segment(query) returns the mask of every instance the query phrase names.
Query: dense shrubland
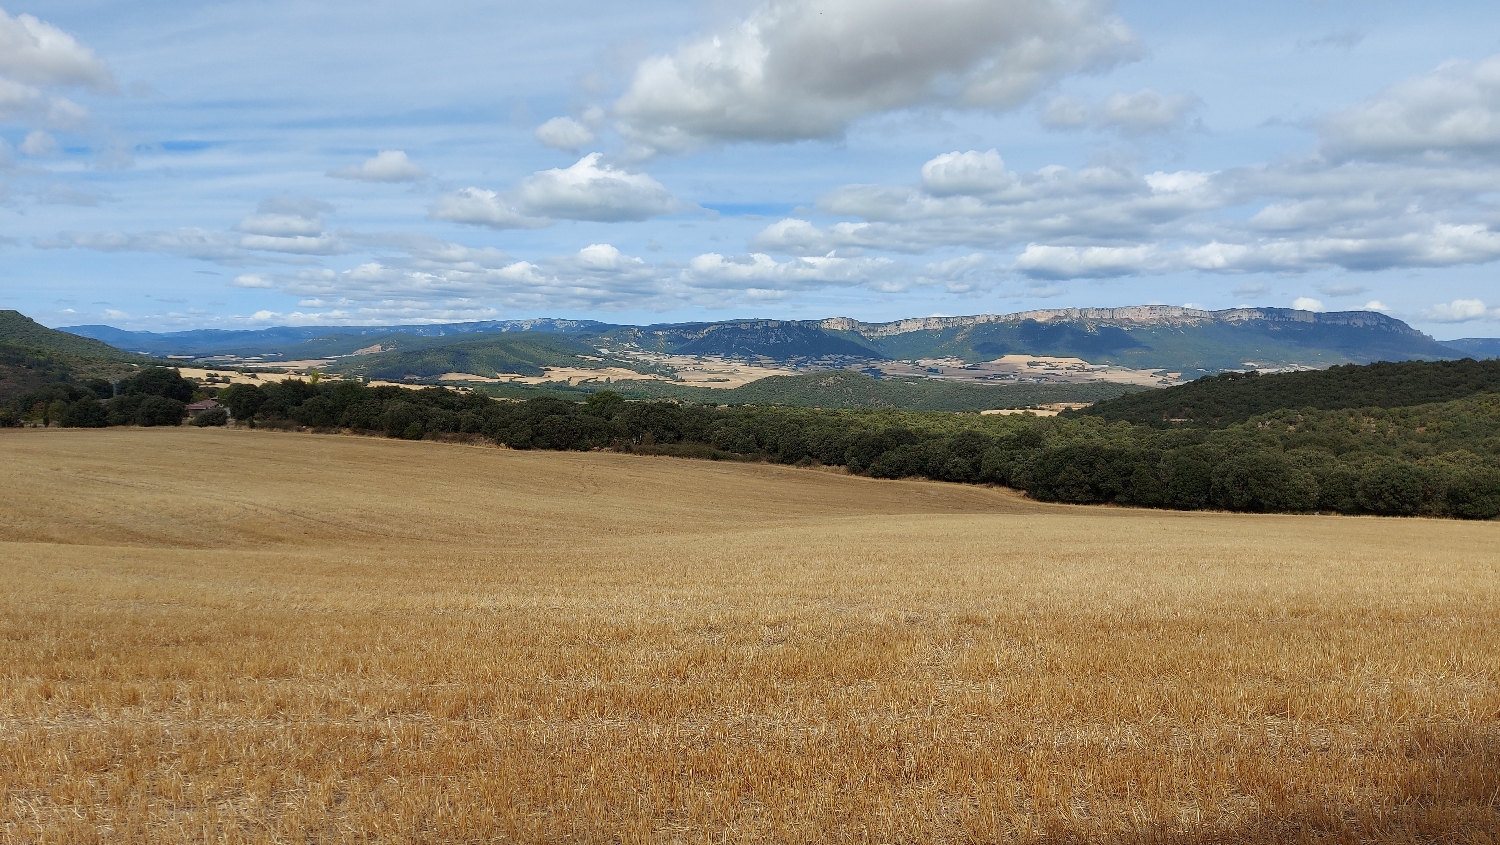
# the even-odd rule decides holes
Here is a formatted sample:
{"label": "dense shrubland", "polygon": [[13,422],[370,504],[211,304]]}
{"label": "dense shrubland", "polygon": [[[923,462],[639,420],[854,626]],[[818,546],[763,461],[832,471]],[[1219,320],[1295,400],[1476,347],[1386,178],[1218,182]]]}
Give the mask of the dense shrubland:
{"label": "dense shrubland", "polygon": [[[745,405],[722,407],[655,402],[628,402],[606,391],[579,403],[553,398],[508,401],[441,388],[370,387],[356,382],[312,383],[291,379],[259,386],[235,385],[217,393],[240,425],[353,431],[408,439],[480,437],[516,449],[586,450],[597,449],[847,467],[850,472],[880,478],[922,477],[940,481],[1005,484],[1047,501],[1263,512],[1327,512],[1491,518],[1500,514],[1500,393],[1482,393],[1455,401],[1398,408],[1278,410],[1223,427],[1179,426],[1164,429],[1085,416],[1047,418],[857,409],[834,410]],[[152,370],[120,384],[119,395],[105,401],[75,385],[59,386],[29,408],[65,425],[177,424],[194,386],[169,370]]]}

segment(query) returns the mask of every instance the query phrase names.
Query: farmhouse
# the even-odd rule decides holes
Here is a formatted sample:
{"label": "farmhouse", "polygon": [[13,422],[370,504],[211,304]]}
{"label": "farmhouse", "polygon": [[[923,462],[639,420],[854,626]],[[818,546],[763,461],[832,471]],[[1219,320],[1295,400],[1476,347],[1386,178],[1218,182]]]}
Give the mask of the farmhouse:
{"label": "farmhouse", "polygon": [[193,418],[203,413],[225,408],[225,406],[213,399],[206,399],[186,405],[186,411],[189,418]]}

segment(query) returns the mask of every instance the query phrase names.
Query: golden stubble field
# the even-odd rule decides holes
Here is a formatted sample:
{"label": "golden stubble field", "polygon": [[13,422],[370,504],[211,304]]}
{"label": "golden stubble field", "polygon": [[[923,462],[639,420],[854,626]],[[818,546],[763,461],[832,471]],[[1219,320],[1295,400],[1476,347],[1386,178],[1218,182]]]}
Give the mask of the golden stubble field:
{"label": "golden stubble field", "polygon": [[917,482],[881,482],[810,470],[600,454],[523,453],[476,447],[241,430],[0,431],[0,842],[1327,842],[1500,841],[1500,523],[1170,513],[1042,506],[1005,491]]}

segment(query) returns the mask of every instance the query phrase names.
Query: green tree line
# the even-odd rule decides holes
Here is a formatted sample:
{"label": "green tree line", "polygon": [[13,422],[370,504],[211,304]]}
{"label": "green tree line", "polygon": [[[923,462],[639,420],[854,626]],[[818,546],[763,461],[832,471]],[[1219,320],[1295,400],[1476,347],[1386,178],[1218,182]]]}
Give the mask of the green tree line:
{"label": "green tree line", "polygon": [[[1434,516],[1486,519],[1500,515],[1500,394],[1483,393],[1452,401],[1397,408],[1275,410],[1232,425],[1159,428],[1090,416],[1044,418],[869,409],[817,409],[751,405],[723,407],[662,402],[631,402],[605,391],[580,402],[551,398],[508,401],[442,388],[372,387],[355,382],[312,383],[287,380],[263,385],[234,385],[218,395],[243,425],[368,433],[401,438],[481,437],[517,449],[589,450],[596,449],[846,467],[852,473],[882,478],[920,477],[949,482],[1007,484],[1044,501],[1121,504],[1157,508]],[[154,374],[150,384],[136,384],[110,400],[79,398],[106,410],[105,423],[128,421],[131,401],[139,415],[150,397],[179,404],[183,399],[163,394],[176,382]]]}

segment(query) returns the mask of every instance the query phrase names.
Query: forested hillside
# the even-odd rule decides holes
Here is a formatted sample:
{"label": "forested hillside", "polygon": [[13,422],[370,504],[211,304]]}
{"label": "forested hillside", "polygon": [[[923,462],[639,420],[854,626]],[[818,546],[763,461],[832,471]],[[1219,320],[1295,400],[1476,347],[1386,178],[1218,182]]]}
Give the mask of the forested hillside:
{"label": "forested hillside", "polygon": [[609,388],[630,399],[671,399],[711,405],[780,405],[798,407],[896,409],[927,411],[971,412],[994,409],[1016,409],[1051,403],[1087,403],[1115,397],[1143,388],[1104,382],[1073,384],[1017,384],[994,385],[932,380],[877,379],[851,370],[830,370],[797,375],[767,377],[733,389],[710,389],[660,381],[629,381],[613,383]]}
{"label": "forested hillside", "polygon": [[1337,366],[1324,370],[1265,375],[1234,372],[1204,377],[1187,384],[1169,388],[1136,393],[1105,401],[1073,414],[1150,426],[1185,425],[1225,426],[1280,409],[1333,409],[1357,407],[1395,408],[1459,399],[1476,394],[1500,390],[1500,360],[1475,361],[1469,359],[1453,361],[1417,361]]}
{"label": "forested hillside", "polygon": [[0,404],[49,384],[82,379],[113,379],[130,374],[139,365],[156,363],[154,359],[125,352],[98,341],[47,328],[12,310],[0,311]]}

